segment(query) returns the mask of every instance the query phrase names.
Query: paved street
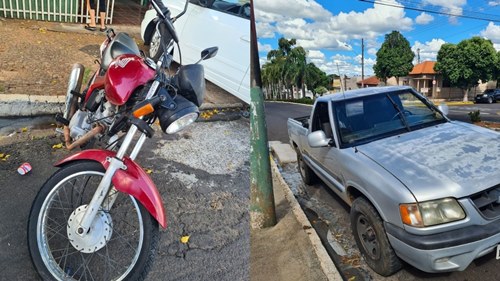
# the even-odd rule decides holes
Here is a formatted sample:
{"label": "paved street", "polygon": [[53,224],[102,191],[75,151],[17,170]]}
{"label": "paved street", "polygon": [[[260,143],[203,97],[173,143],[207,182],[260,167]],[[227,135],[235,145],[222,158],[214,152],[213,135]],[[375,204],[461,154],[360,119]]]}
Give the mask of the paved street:
{"label": "paved street", "polygon": [[[248,215],[249,181],[249,125],[248,118],[229,122],[204,122],[196,123],[178,135],[167,137],[158,130],[152,140],[147,141],[138,159],[138,164],[153,171],[151,175],[163,198],[167,217],[167,229],[161,230],[160,244],[154,265],[147,280],[249,280],[249,219]],[[7,161],[0,161],[0,218],[2,225],[0,232],[0,280],[39,280],[31,263],[26,242],[26,232],[27,220],[32,201],[41,185],[55,170],[51,165],[69,153],[61,149],[53,149],[52,145],[62,142],[59,137],[48,137],[32,140],[29,136],[26,141],[0,146],[0,153],[11,154]],[[25,161],[30,162],[34,170],[23,177],[16,172],[18,166]],[[182,235],[190,235],[189,241],[186,245],[179,241]]]}
{"label": "paved street", "polygon": [[289,143],[289,139],[287,129],[287,118],[295,118],[310,115],[312,106],[308,105],[287,103],[277,102],[265,102],[265,108],[268,138],[271,141],[280,141],[284,143]]}
{"label": "paved street", "polygon": [[[320,235],[330,241],[332,240],[346,252],[342,257],[334,256],[340,263],[343,270],[349,270],[349,268],[358,268],[362,277],[366,280],[392,281],[401,280],[415,281],[419,280],[480,280],[485,281],[498,280],[497,271],[498,262],[492,253],[474,261],[465,271],[439,274],[429,274],[418,270],[405,263],[401,271],[390,277],[384,278],[373,272],[360,256],[350,229],[349,208],[338,196],[322,183],[310,187],[303,184],[295,164],[288,164],[282,169],[282,174],[299,201],[305,212],[328,227]],[[288,144],[286,123],[287,115],[296,117],[310,114],[311,107],[291,104],[266,102],[266,119],[268,126],[269,140],[278,140]],[[482,120],[500,122],[500,103],[496,104],[477,104],[465,106],[451,106],[449,117],[454,120],[459,120],[469,122],[468,112],[480,109]]]}
{"label": "paved street", "polygon": [[500,122],[500,103],[495,103],[491,104],[477,104],[462,106],[450,106],[450,111],[448,116],[453,120],[457,120],[466,122],[470,122],[470,118],[467,114],[472,111],[480,110],[480,116],[483,121]]}

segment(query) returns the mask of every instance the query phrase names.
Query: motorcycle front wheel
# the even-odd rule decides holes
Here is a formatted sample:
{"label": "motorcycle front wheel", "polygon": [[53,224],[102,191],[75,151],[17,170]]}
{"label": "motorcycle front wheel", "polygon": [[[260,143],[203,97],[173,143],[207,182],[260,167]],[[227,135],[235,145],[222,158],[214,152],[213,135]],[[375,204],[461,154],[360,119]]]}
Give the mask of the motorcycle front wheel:
{"label": "motorcycle front wheel", "polygon": [[82,217],[105,171],[101,164],[93,161],[79,161],[67,165],[60,169],[49,178],[41,188],[34,201],[30,212],[28,224],[28,244],[32,261],[40,276],[45,280],[143,280],[151,267],[159,240],[159,229],[157,221],[150,215],[144,207],[131,196],[112,189],[107,198],[116,195],[116,199],[110,210],[101,207],[92,223],[87,235],[82,237],[76,233],[77,222]]}

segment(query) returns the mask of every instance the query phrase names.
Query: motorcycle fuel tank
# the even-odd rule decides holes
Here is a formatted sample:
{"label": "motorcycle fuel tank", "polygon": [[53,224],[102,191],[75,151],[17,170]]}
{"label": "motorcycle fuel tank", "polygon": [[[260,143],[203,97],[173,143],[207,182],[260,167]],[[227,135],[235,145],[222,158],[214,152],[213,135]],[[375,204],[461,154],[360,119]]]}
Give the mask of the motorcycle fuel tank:
{"label": "motorcycle fuel tank", "polygon": [[136,88],[147,83],[149,81],[153,79],[155,75],[155,70],[148,66],[144,61],[144,59],[136,55],[130,54],[117,56],[110,65],[105,75],[105,94],[108,101],[115,105],[123,105],[130,97]]}

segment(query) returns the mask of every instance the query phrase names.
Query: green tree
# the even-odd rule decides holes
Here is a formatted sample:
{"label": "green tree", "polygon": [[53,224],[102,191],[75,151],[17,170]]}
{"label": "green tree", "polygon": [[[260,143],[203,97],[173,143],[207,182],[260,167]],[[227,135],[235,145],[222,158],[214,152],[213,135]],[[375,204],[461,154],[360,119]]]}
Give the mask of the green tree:
{"label": "green tree", "polygon": [[497,55],[496,67],[495,67],[492,79],[496,80],[496,88],[499,88],[500,84],[500,50],[499,52],[498,50]]}
{"label": "green tree", "polygon": [[326,73],[319,69],[314,63],[311,62],[307,64],[306,71],[305,83],[307,86],[307,88],[311,90],[315,94],[323,94],[316,91],[319,87],[324,87],[326,91],[325,92],[327,91],[327,87],[332,84],[329,82],[329,78],[326,74]]}
{"label": "green tree", "polygon": [[314,88],[314,93],[317,94],[319,94],[321,96],[327,92],[328,91],[326,87],[322,86],[317,87],[315,90]]}
{"label": "green tree", "polygon": [[376,76],[386,82],[389,77],[395,76],[399,85],[399,77],[406,76],[414,68],[412,63],[414,56],[414,54],[407,39],[397,31],[393,31],[389,34],[386,34],[384,42],[376,54],[376,63],[373,68]]}
{"label": "green tree", "polygon": [[[267,67],[271,69],[268,75],[271,75],[270,80],[274,82],[276,87],[279,92],[280,99],[282,97],[282,88],[289,89],[288,95],[292,95],[292,87],[294,78],[293,72],[286,69],[291,66],[288,57],[293,47],[296,43],[296,39],[288,39],[281,37],[278,42],[278,49],[272,50],[267,54],[268,63]],[[286,98],[292,98],[291,97],[284,97]]]}
{"label": "green tree", "polygon": [[456,45],[448,43],[441,46],[437,56],[437,62],[434,69],[442,74],[444,78],[448,80],[451,86],[461,88],[464,94],[463,100],[467,101],[470,88],[478,85],[479,81],[488,81],[492,78],[497,67],[498,54],[496,52],[491,41],[478,37],[474,37],[462,41]]}
{"label": "green tree", "polygon": [[292,82],[292,84],[302,91],[302,97],[305,97],[305,93],[304,80],[306,73],[306,68],[307,64],[306,59],[307,54],[303,47],[299,46],[290,50],[285,63],[285,77],[287,77],[287,80]]}

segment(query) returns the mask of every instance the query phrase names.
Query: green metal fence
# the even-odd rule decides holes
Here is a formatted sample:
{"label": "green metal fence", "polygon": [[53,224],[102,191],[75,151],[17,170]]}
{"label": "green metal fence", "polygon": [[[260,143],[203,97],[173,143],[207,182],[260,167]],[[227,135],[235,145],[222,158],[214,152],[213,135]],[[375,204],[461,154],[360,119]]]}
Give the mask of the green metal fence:
{"label": "green metal fence", "polygon": [[[78,22],[83,23],[87,21],[86,0],[0,0],[0,17],[11,18],[27,19],[47,21],[68,22]],[[112,0],[107,2],[106,23],[111,25],[114,5],[114,0]],[[99,10],[97,10],[95,15],[99,16]]]}

